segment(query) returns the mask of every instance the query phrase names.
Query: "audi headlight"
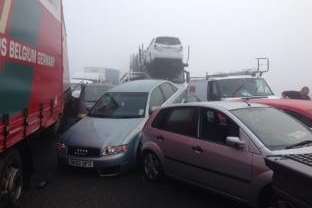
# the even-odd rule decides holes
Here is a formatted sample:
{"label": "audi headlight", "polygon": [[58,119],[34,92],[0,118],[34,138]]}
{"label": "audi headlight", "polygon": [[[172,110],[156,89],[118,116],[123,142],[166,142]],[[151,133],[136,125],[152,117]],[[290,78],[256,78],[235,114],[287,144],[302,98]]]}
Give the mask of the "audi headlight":
{"label": "audi headlight", "polygon": [[126,153],[128,150],[128,145],[121,145],[119,146],[109,146],[105,147],[105,148],[102,154],[103,156],[114,155],[122,153]]}

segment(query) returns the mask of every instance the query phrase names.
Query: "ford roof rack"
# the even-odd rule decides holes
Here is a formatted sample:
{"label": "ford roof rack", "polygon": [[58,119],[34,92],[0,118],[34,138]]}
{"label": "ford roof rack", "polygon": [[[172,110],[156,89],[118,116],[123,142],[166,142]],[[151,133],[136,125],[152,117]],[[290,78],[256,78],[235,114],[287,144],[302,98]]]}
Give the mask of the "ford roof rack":
{"label": "ford roof rack", "polygon": [[219,78],[231,76],[241,76],[246,75],[251,76],[255,76],[260,72],[250,69],[246,69],[248,70],[244,70],[235,72],[222,73],[210,74],[207,73],[206,75],[206,79],[215,78]]}
{"label": "ford roof rack", "polygon": [[[234,72],[222,73],[210,74],[206,73],[206,78],[207,80],[213,78],[219,78],[231,76],[250,76],[257,77],[255,76],[261,77],[263,73],[268,72],[270,69],[270,62],[269,58],[264,57],[262,58],[256,58],[257,60],[257,68],[244,69],[244,70]],[[264,70],[262,70],[263,67],[261,66],[265,65],[266,66]]]}

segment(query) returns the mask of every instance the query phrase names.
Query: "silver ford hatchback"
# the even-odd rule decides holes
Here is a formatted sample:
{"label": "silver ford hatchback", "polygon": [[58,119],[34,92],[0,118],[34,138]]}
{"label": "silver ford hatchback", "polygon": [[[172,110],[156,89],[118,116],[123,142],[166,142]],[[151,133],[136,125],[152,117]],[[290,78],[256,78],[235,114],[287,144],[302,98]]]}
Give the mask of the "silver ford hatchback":
{"label": "silver ford hatchback", "polygon": [[268,207],[271,200],[271,191],[272,171],[266,167],[264,159],[268,155],[301,154],[312,153],[312,134],[309,128],[285,113],[263,105],[244,102],[225,102],[196,103],[172,106],[161,109],[150,117],[143,130],[142,150],[144,165],[144,172],[147,179],[155,181],[166,175],[206,188],[246,203],[254,207]]}

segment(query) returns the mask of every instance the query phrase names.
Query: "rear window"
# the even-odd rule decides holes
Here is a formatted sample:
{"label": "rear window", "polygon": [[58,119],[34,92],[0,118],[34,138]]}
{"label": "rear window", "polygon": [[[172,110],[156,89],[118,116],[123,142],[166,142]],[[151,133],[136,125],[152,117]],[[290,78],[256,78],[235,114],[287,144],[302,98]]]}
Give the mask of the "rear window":
{"label": "rear window", "polygon": [[179,39],[178,38],[170,37],[159,37],[157,38],[156,39],[156,43],[167,45],[180,45],[181,43]]}

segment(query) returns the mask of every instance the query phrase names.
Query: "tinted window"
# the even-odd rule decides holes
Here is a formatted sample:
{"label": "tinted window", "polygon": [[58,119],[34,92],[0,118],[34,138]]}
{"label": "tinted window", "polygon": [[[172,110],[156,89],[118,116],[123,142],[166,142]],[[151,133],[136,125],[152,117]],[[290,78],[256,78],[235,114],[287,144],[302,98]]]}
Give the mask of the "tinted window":
{"label": "tinted window", "polygon": [[114,92],[112,93],[105,93],[99,100],[91,111],[90,116],[96,117],[111,118],[138,118],[145,117],[145,112],[148,93],[128,93]]}
{"label": "tinted window", "polygon": [[239,137],[239,127],[227,116],[224,113],[208,109],[202,109],[201,112],[201,122],[200,139],[218,143],[225,144],[226,138],[226,137],[230,136],[235,137]]}
{"label": "tinted window", "polygon": [[160,86],[162,91],[163,92],[166,99],[166,100],[172,96],[177,90],[177,88],[172,85],[168,83],[165,83]]}
{"label": "tinted window", "polygon": [[179,39],[178,38],[170,37],[159,37],[157,38],[156,39],[156,43],[168,45],[179,45],[181,44]]}
{"label": "tinted window", "polygon": [[167,114],[166,118],[163,123],[161,127],[164,130],[179,134],[188,136],[195,137],[197,136],[198,110],[195,108],[177,108],[170,110]]}
{"label": "tinted window", "polygon": [[158,87],[154,89],[151,95],[150,102],[150,110],[153,107],[159,107],[163,104],[165,100],[161,91],[159,87]]}
{"label": "tinted window", "polygon": [[162,129],[164,125],[165,120],[167,117],[169,111],[170,113],[170,110],[168,109],[162,109],[157,115],[155,118],[152,123],[152,127],[155,128]]}
{"label": "tinted window", "polygon": [[245,108],[243,109],[233,110],[232,113],[238,117],[262,142],[265,146],[272,150],[277,149],[283,149],[288,146],[296,144],[302,142],[306,140],[312,140],[312,133],[307,127],[303,125],[297,120],[283,112],[272,108]]}

